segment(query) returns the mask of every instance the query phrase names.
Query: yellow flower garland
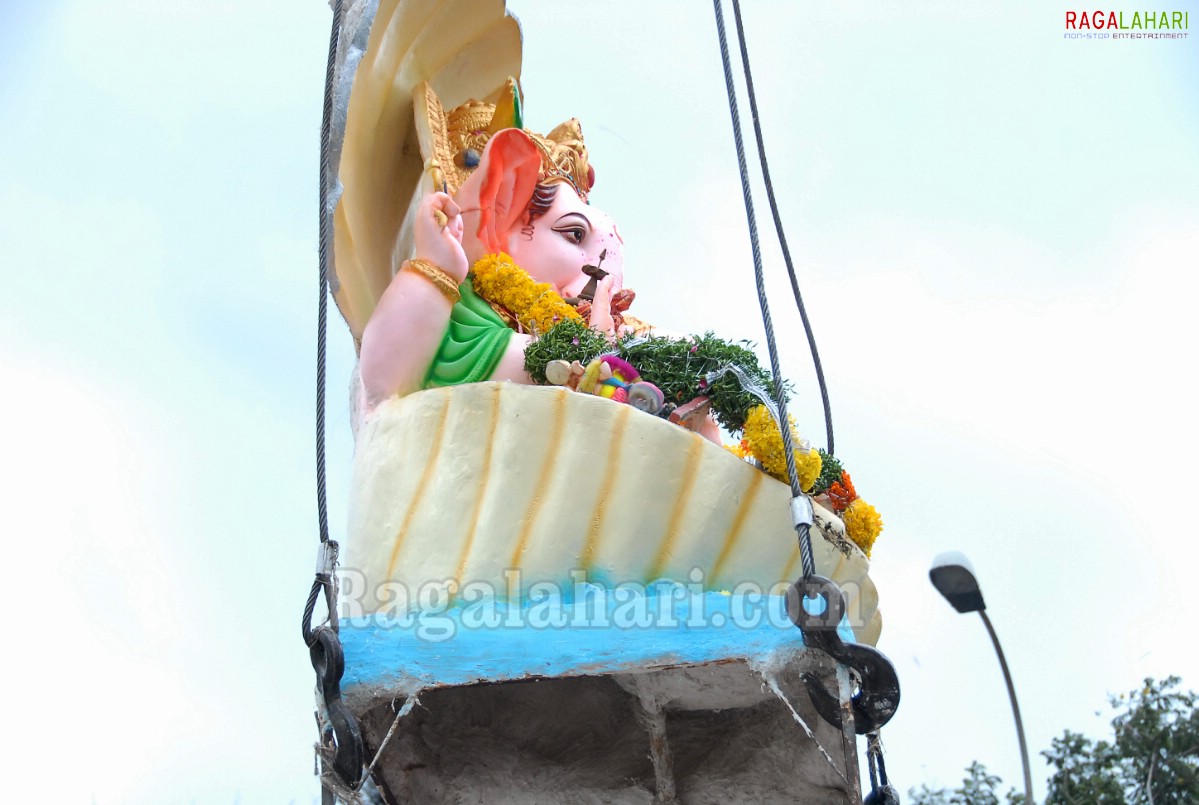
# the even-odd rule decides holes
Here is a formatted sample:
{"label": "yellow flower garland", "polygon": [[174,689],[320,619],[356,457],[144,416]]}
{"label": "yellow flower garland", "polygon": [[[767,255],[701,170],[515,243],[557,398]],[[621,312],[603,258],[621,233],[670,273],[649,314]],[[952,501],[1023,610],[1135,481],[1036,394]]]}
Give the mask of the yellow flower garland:
{"label": "yellow flower garland", "polygon": [[[751,410],[747,417],[742,440],[739,445],[727,447],[730,452],[740,457],[752,456],[762,463],[764,469],[772,476],[784,482],[788,482],[782,436],[773,416],[765,406],[761,405]],[[855,498],[840,515],[845,525],[847,535],[869,558],[873,546],[883,527],[882,518],[873,506],[860,498]],[[817,450],[805,451],[796,447],[795,454],[797,471],[801,488],[808,492],[821,474],[822,460]],[[792,420],[791,425],[793,440],[798,443],[800,439]]]}
{"label": "yellow flower garland", "polygon": [[[744,451],[761,462],[767,473],[784,482],[788,483],[784,445],[781,432],[772,415],[765,405],[759,405],[749,411],[744,429],[742,443]],[[807,491],[813,486],[821,471],[822,461],[818,451],[814,449],[806,450],[796,447],[794,452],[797,472],[801,489]],[[801,441],[792,420],[790,424],[794,444]]]}
{"label": "yellow flower garland", "polygon": [[874,543],[884,526],[881,517],[872,505],[859,498],[851,503],[842,515],[848,536],[869,557]]}
{"label": "yellow flower garland", "polygon": [[516,264],[508,254],[500,253],[485,256],[476,262],[471,270],[474,290],[485,299],[501,306],[513,314],[524,329],[535,334],[545,334],[557,324],[567,319],[581,320],[580,314],[557,293],[549,283],[538,282]]}

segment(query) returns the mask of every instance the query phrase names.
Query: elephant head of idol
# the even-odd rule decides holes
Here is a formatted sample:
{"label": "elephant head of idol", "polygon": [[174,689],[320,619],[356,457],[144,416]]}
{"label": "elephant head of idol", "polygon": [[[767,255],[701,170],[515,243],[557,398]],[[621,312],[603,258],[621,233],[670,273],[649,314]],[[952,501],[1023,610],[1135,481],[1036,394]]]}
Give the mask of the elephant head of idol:
{"label": "elephant head of idol", "polygon": [[450,164],[442,174],[458,186],[453,196],[462,213],[464,227],[462,243],[470,264],[489,254],[505,252],[536,281],[549,283],[563,298],[579,297],[592,278],[583,267],[600,265],[612,279],[613,292],[623,287],[623,243],[615,222],[608,214],[588,204],[588,196],[595,180],[594,168],[590,165],[579,121],[572,119],[543,136],[503,123],[513,123],[511,111],[500,105],[485,126],[458,131],[458,127],[471,127],[471,116],[491,111],[490,105],[471,103],[449,115],[448,141],[455,144],[453,152],[444,155]]}

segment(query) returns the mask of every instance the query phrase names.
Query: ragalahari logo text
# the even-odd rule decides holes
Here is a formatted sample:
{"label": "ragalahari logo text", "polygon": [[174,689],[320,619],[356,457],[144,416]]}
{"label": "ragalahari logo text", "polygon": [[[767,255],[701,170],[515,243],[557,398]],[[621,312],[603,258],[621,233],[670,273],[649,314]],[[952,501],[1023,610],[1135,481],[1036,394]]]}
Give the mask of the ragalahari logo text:
{"label": "ragalahari logo text", "polygon": [[1084,11],[1065,11],[1065,38],[1076,39],[1189,39],[1189,12],[1172,10],[1158,11],[1135,11],[1131,12],[1102,10]]}

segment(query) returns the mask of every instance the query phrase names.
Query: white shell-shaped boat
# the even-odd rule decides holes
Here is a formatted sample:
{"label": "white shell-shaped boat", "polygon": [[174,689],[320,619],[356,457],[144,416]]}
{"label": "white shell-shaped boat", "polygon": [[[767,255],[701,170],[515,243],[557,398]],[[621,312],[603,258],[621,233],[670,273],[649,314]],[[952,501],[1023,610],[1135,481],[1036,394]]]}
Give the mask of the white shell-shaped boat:
{"label": "white shell-shaped boat", "polygon": [[[802,572],[797,541],[790,522],[790,488],[693,433],[626,405],[560,388],[489,382],[425,391],[384,402],[371,413],[358,432],[348,538],[341,565],[357,575],[355,601],[366,614],[486,591],[518,601],[539,583],[567,588],[581,579],[604,586],[645,585],[664,578],[714,591],[779,593]],[[835,515],[817,506],[812,542],[817,572],[836,581],[846,594],[849,623],[859,641],[874,644],[882,627],[877,594],[865,555],[844,537],[844,526]]]}

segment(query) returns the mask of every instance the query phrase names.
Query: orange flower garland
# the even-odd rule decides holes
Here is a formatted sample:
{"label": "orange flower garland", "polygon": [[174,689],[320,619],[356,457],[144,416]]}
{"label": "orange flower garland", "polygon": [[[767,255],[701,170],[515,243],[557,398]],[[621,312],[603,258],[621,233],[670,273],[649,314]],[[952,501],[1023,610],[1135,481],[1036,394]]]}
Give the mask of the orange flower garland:
{"label": "orange flower garland", "polygon": [[834,512],[841,515],[855,500],[859,499],[848,472],[843,471],[840,480],[832,484],[826,492]]}

